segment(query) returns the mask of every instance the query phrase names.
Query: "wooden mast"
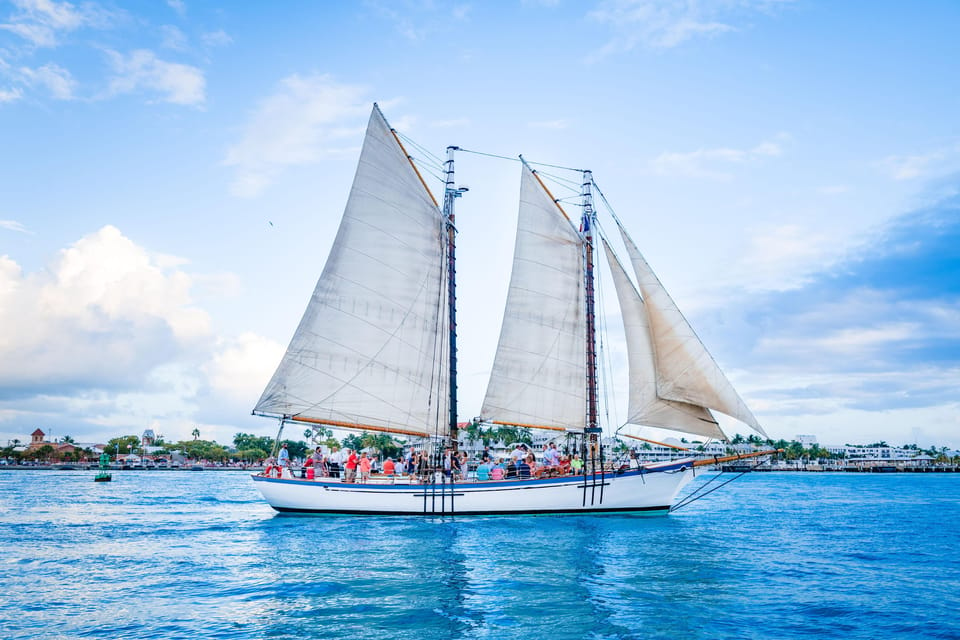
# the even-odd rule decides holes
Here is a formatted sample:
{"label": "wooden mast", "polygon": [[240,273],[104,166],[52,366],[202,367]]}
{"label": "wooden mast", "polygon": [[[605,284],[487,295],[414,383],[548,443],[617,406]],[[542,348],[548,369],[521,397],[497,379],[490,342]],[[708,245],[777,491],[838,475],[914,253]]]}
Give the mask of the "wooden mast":
{"label": "wooden mast", "polygon": [[583,173],[582,195],[583,201],[582,225],[585,253],[585,267],[584,271],[585,285],[586,349],[587,420],[585,433],[589,433],[591,442],[596,442],[600,430],[598,422],[598,393],[595,306],[594,244],[593,237],[594,213],[591,188],[592,180],[592,172],[586,169]]}
{"label": "wooden mast", "polygon": [[455,259],[456,245],[455,209],[454,205],[456,198],[461,197],[467,188],[456,188],[454,180],[454,153],[459,147],[447,146],[446,172],[443,212],[447,231],[448,291],[449,344],[449,433],[452,448],[456,451],[458,447],[457,355],[456,312],[456,263]]}

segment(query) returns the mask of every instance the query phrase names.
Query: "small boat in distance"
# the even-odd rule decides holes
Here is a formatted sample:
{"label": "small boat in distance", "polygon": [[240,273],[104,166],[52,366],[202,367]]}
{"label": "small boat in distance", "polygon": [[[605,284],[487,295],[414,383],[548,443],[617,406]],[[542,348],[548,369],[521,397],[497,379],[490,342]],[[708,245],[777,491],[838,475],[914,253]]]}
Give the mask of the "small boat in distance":
{"label": "small boat in distance", "polygon": [[281,433],[287,423],[394,434],[421,439],[421,450],[431,463],[418,484],[346,483],[334,478],[303,479],[260,474],[251,476],[268,503],[279,512],[303,514],[457,515],[591,513],[667,514],[681,488],[693,478],[696,467],[726,460],[686,458],[642,466],[611,465],[602,454],[594,291],[600,239],[613,277],[626,332],[629,366],[629,423],[725,439],[712,410],[724,412],[763,434],[761,427],[687,323],[622,226],[615,220],[638,283],[634,285],[596,221],[592,172],[582,171],[580,219],[570,218],[529,163],[522,161],[520,203],[513,267],[499,341],[481,413],[485,423],[568,434],[572,449],[585,463],[579,474],[458,482],[443,465],[444,452],[458,447],[457,358],[454,202],[465,191],[454,186],[454,147],[448,147],[442,208],[434,198],[394,130],[374,104],[349,198],[331,251],[306,310],[284,356],[252,413],[280,420]]}

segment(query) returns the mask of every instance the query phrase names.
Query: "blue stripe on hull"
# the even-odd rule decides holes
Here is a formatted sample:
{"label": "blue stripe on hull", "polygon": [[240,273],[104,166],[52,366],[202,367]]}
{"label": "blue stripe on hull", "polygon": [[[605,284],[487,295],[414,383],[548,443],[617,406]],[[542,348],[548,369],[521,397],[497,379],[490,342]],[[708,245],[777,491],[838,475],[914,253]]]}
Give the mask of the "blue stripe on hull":
{"label": "blue stripe on hull", "polygon": [[281,514],[328,516],[353,516],[357,515],[370,516],[434,517],[463,516],[500,516],[523,515],[588,515],[617,514],[628,515],[632,514],[649,516],[654,515],[666,515],[670,510],[670,506],[657,506],[638,508],[574,509],[529,510],[511,511],[491,511],[471,512],[467,511],[445,512],[429,512],[399,513],[395,511],[320,510],[272,507]]}

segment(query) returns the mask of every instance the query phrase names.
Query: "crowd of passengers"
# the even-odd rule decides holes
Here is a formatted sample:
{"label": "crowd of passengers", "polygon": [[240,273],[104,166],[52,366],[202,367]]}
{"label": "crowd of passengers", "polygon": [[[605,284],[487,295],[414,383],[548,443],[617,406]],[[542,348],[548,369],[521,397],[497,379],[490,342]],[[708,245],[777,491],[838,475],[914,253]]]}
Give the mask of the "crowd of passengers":
{"label": "crowd of passengers", "polygon": [[[488,450],[483,453],[474,473],[470,474],[473,465],[466,452],[456,452],[448,448],[439,461],[427,452],[412,451],[394,461],[392,457],[386,458],[380,466],[368,453],[334,447],[326,455],[319,446],[304,462],[300,475],[307,479],[338,478],[347,483],[368,483],[375,469],[389,482],[394,482],[396,478],[407,478],[411,484],[425,482],[438,471],[455,481],[494,481],[516,479],[526,479],[579,474],[583,473],[584,463],[579,454],[568,455],[559,451],[554,443],[544,445],[540,459],[524,444],[519,444],[507,456],[495,458]],[[263,474],[272,477],[285,477],[293,472],[285,443],[276,458],[268,458]]]}

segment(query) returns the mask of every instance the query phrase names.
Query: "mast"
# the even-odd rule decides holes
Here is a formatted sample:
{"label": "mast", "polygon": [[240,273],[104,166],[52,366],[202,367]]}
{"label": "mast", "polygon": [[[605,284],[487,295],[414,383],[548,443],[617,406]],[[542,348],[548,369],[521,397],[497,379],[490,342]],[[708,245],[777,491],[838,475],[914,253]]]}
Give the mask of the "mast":
{"label": "mast", "polygon": [[459,147],[449,145],[447,149],[446,172],[443,211],[447,234],[448,288],[449,344],[449,430],[452,448],[456,451],[458,434],[457,420],[458,416],[457,401],[457,350],[456,327],[456,285],[455,242],[456,234],[454,201],[469,189],[465,187],[457,188],[454,181],[454,153]]}
{"label": "mast", "polygon": [[590,443],[596,443],[601,430],[598,423],[598,390],[595,312],[594,257],[593,229],[595,218],[591,186],[592,182],[592,172],[586,169],[583,173],[582,196],[583,209],[581,225],[584,239],[585,257],[584,281],[585,287],[586,343],[586,370],[587,400],[585,433],[590,435]]}

